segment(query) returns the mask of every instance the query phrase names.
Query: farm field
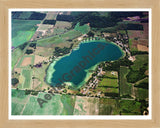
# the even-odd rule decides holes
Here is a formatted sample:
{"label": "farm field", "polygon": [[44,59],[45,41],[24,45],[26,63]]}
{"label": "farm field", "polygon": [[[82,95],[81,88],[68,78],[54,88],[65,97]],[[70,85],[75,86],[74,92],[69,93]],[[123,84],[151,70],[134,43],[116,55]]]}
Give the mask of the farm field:
{"label": "farm field", "polygon": [[126,75],[128,74],[129,70],[129,68],[127,67],[121,66],[120,69],[120,96],[127,95],[129,95],[130,97],[132,89],[132,84],[128,83],[127,80]]}
{"label": "farm field", "polygon": [[30,40],[34,34],[36,30],[37,26],[36,28],[36,24],[38,24],[41,22],[38,20],[19,20],[13,19],[12,22],[12,46],[16,47]]}
{"label": "farm field", "polygon": [[25,79],[23,85],[23,89],[31,89],[31,81],[32,71],[31,70],[23,69],[22,72],[22,74]]}
{"label": "farm field", "polygon": [[29,64],[33,65],[34,63],[35,56],[33,55],[24,55],[21,59],[17,65],[17,69],[18,68],[22,67],[20,68],[25,67],[31,65]]}
{"label": "farm field", "polygon": [[130,69],[131,69],[127,75],[126,77],[127,77],[129,83],[134,83],[148,76],[147,75],[147,74],[144,73],[147,71],[148,71],[148,55],[146,54],[142,54],[144,55],[138,55],[134,56],[136,57],[136,59],[133,64]]}
{"label": "farm field", "polygon": [[75,30],[76,30],[82,33],[83,34],[85,34],[89,32],[90,30],[90,28],[88,24],[86,24],[82,26],[80,26],[80,23],[77,23],[74,29]]}
{"label": "farm field", "polygon": [[12,92],[12,100],[11,98],[12,102],[12,107],[11,105],[12,109],[12,115],[20,115],[22,110],[25,105],[25,104],[27,101],[29,97],[28,95],[25,95],[25,91],[24,90],[20,90],[12,89],[11,94]]}
{"label": "farm field", "polygon": [[99,82],[98,86],[95,90],[98,92],[102,92],[105,93],[106,96],[112,96],[110,97],[114,96],[112,97],[117,96],[119,95],[119,90],[118,86],[119,88],[118,81],[118,73],[114,71],[107,71],[104,76],[103,75],[102,81]]}
{"label": "farm field", "polygon": [[43,39],[37,40],[37,46],[42,46],[43,47],[48,46],[48,47],[52,45],[53,44],[65,43],[67,40],[71,40],[75,38],[80,36],[81,34],[81,33],[75,30],[71,30],[61,35],[57,35],[57,36],[50,37]]}
{"label": "farm field", "polygon": [[88,97],[84,97],[76,96],[76,99],[74,111],[74,115],[98,115],[99,113],[99,99],[97,98]]}
{"label": "farm field", "polygon": [[140,102],[132,100],[124,100],[120,101],[120,107],[121,115],[141,115],[141,109],[140,111],[141,103]]}
{"label": "farm field", "polygon": [[23,55],[23,51],[21,49],[17,48],[13,50],[12,55],[12,60],[11,64],[12,62],[11,69],[13,69],[14,68],[19,58]]}
{"label": "farm field", "polygon": [[99,115],[119,115],[119,106],[118,103],[119,105],[118,100],[115,99],[101,98],[99,100]]}
{"label": "farm field", "polygon": [[128,30],[128,35],[130,39],[129,40],[129,47],[131,51],[149,51],[148,44],[149,46],[148,39],[148,23],[141,23],[142,26],[143,24],[143,29],[144,29],[143,31],[133,30]]}

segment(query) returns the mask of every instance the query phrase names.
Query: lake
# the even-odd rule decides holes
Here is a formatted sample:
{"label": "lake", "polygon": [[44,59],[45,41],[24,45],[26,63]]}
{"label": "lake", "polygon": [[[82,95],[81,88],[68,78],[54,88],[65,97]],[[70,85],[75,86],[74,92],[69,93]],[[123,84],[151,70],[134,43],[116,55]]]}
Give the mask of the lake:
{"label": "lake", "polygon": [[72,86],[77,87],[81,86],[89,75],[90,74],[92,74],[88,71],[91,69],[95,69],[95,66],[101,62],[106,61],[112,61],[117,60],[123,56],[123,52],[122,51],[119,47],[112,43],[104,41],[92,41],[94,42],[80,43],[80,44],[78,48],[71,51],[71,53],[60,58],[56,61],[53,62],[49,67],[47,71],[47,75],[46,80],[51,86],[60,86],[65,82],[70,83]]}

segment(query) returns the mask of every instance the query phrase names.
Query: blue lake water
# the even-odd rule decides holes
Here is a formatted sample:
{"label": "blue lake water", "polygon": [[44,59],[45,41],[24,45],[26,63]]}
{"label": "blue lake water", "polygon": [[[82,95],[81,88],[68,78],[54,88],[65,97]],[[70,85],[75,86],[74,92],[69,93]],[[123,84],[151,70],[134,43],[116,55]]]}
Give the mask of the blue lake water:
{"label": "blue lake water", "polygon": [[51,86],[59,86],[64,82],[72,82],[72,84],[76,87],[78,87],[81,82],[85,79],[87,75],[87,71],[86,70],[99,63],[105,61],[111,61],[118,60],[123,54],[122,50],[117,46],[115,44],[107,42],[102,42],[98,41],[96,42],[82,43],[79,45],[79,49],[76,49],[72,51],[70,55],[65,56],[58,60],[52,68],[54,69],[54,71],[51,78]]}

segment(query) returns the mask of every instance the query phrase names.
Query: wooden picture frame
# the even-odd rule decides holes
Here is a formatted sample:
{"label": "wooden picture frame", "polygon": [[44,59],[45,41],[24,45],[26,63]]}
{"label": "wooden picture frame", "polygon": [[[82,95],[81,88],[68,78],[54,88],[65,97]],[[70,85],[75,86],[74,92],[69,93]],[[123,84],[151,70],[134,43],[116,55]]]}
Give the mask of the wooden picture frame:
{"label": "wooden picture frame", "polygon": [[[4,128],[17,127],[15,128],[38,127],[45,127],[49,128],[53,127],[62,128],[64,127],[69,128],[71,127],[76,128],[84,127],[89,128],[103,127],[101,128],[110,127],[142,127],[149,128],[151,127],[156,128],[160,127],[160,121],[159,117],[160,113],[160,91],[159,87],[160,82],[159,77],[159,61],[158,57],[159,53],[159,43],[160,39],[159,34],[160,34],[159,29],[159,25],[160,19],[158,16],[160,13],[160,4],[159,0],[147,0],[137,1],[139,0],[131,1],[124,0],[108,1],[110,0],[102,1],[93,1],[95,0],[87,1],[81,0],[75,1],[77,0],[70,1],[60,0],[48,1],[50,0],[42,1],[44,0],[34,1],[30,1],[32,0],[27,1],[23,0],[23,1],[18,0],[14,1],[8,0],[7,1],[1,0],[0,3],[0,15],[1,19],[0,26],[1,30],[0,31],[0,67],[1,65],[0,72],[1,89],[0,92],[0,127]],[[152,50],[152,87],[151,89],[152,93],[151,99],[152,97],[152,119],[144,120],[139,119],[135,120],[130,119],[130,120],[102,120],[9,120],[9,106],[8,108],[9,100],[9,94],[8,96],[9,88],[8,82],[9,80],[8,76],[9,74],[9,67],[8,69],[9,63],[8,47],[9,37],[9,27],[8,23],[9,17],[9,12],[8,14],[10,8],[107,8],[121,8],[123,9],[128,8],[132,8],[136,9],[141,8],[148,8],[152,9],[152,13],[151,17],[152,21],[152,29],[151,34]]]}

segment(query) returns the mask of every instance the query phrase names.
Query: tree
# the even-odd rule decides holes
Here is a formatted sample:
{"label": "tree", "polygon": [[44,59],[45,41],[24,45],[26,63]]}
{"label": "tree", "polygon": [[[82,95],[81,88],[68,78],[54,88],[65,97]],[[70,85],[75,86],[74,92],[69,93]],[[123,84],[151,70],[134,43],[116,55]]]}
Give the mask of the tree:
{"label": "tree", "polygon": [[27,49],[26,52],[26,54],[32,54],[33,52],[33,50],[31,49]]}
{"label": "tree", "polygon": [[91,32],[89,32],[86,34],[90,37],[94,37],[94,33],[90,31]]}
{"label": "tree", "polygon": [[15,86],[18,82],[19,84],[19,80],[16,78],[12,78],[12,85],[14,85]]}

